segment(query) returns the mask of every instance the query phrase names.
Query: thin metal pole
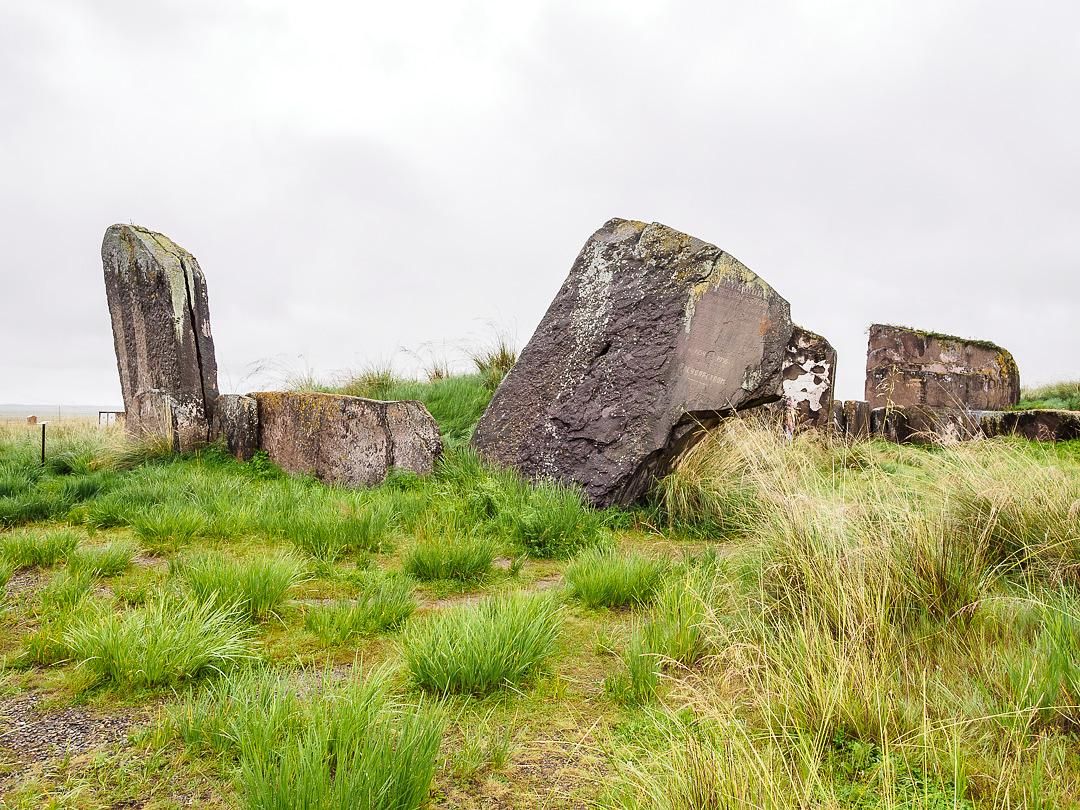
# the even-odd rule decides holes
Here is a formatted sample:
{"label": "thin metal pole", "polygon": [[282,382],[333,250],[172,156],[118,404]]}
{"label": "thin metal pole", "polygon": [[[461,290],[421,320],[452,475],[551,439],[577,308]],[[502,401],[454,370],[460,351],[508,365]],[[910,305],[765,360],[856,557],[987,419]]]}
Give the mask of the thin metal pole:
{"label": "thin metal pole", "polygon": [[44,465],[45,463],[46,447],[46,424],[42,422],[41,429],[41,464]]}

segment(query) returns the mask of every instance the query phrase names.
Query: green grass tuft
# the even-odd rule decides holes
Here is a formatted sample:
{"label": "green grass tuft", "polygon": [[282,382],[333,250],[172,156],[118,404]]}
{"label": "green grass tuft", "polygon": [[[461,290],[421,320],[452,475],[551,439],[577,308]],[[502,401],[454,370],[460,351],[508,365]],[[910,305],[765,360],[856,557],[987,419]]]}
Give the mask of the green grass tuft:
{"label": "green grass tuft", "polygon": [[48,568],[64,561],[75,549],[78,544],[79,536],[71,530],[35,530],[25,529],[0,538],[0,557],[15,569],[38,568]]}
{"label": "green grass tuft", "polygon": [[585,551],[572,560],[566,570],[565,577],[571,596],[592,608],[603,607],[616,608],[646,603],[652,600],[669,567],[667,563],[649,558],[636,553],[622,554],[613,549],[595,549]]}
{"label": "green grass tuft", "polygon": [[442,694],[452,693],[483,694],[506,687],[518,686],[535,675],[554,651],[562,623],[562,613],[556,601],[548,596],[514,594],[507,596],[490,598],[477,605],[455,608],[408,627],[403,645],[404,658],[415,682],[426,690]]}
{"label": "green grass tuft", "polygon": [[65,630],[63,642],[72,659],[81,664],[98,680],[124,687],[157,687],[173,685],[209,672],[221,672],[251,657],[251,630],[243,615],[231,607],[221,607],[212,599],[201,602],[158,596],[135,610],[118,614],[106,609],[98,609],[79,614]]}
{"label": "green grass tuft", "polygon": [[357,637],[369,636],[401,625],[416,609],[416,600],[413,594],[413,586],[402,576],[368,574],[360,580],[359,592],[355,598],[313,607],[305,614],[305,626],[326,644],[339,645]]}
{"label": "green grass tuft", "polygon": [[209,751],[237,765],[243,805],[254,810],[292,810],[296,808],[364,808],[368,810],[416,810],[425,804],[433,780],[443,724],[440,713],[429,706],[400,704],[391,698],[388,671],[377,671],[361,681],[335,685],[328,682],[299,698],[297,684],[268,670],[251,670],[223,679],[189,698],[184,704],[168,713],[169,727],[194,751]]}
{"label": "green grass tuft", "polygon": [[291,587],[301,581],[304,575],[303,563],[293,557],[283,556],[238,560],[218,554],[204,554],[182,560],[175,566],[196,600],[240,612],[254,620],[263,620],[278,615]]}
{"label": "green grass tuft", "polygon": [[137,550],[135,544],[128,541],[120,540],[101,546],[92,547],[84,546],[76,549],[67,557],[67,567],[71,572],[86,572],[95,577],[110,577],[118,575],[130,569]]}

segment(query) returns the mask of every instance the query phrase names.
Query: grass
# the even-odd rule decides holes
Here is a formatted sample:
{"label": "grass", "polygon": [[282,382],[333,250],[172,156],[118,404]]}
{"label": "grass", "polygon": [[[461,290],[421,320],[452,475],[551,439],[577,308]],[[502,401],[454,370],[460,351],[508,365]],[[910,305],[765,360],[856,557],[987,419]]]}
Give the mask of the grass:
{"label": "grass", "polygon": [[1033,388],[1024,388],[1021,392],[1021,398],[1015,409],[1019,410],[1038,409],[1080,410],[1080,382],[1061,382]]}
{"label": "grass", "polygon": [[172,731],[194,752],[207,751],[235,762],[242,806],[263,810],[305,808],[366,808],[370,810],[411,810],[423,806],[431,788],[443,724],[438,712],[425,705],[403,704],[392,699],[386,671],[377,672],[360,681],[338,685],[328,682],[301,699],[296,684],[267,670],[251,670],[222,679],[204,692],[192,694],[185,703],[168,713]]}
{"label": "grass", "polygon": [[32,530],[28,529],[12,533],[0,538],[0,556],[12,569],[41,568],[49,568],[63,562],[75,549],[79,541],[78,535],[70,530]]}
{"label": "grass", "polygon": [[214,599],[199,602],[159,596],[138,609],[119,614],[102,609],[88,611],[77,616],[65,630],[63,642],[72,659],[86,668],[96,680],[122,687],[156,687],[172,685],[212,672],[222,672],[251,656],[251,635],[242,615],[233,607],[220,607]]}
{"label": "grass", "polygon": [[[117,444],[108,431],[58,427],[49,465],[39,465],[32,437],[21,426],[0,429],[0,581],[8,577],[0,627],[0,692],[5,700],[31,698],[52,718],[164,713],[133,741],[31,769],[6,770],[0,802],[9,806],[116,806],[147,798],[163,806],[380,806],[376,782],[401,806],[630,807],[1044,808],[1080,805],[1080,671],[1080,443],[1035,444],[1011,437],[938,448],[837,442],[811,432],[788,439],[741,419],[727,423],[694,448],[641,511],[591,511],[574,490],[525,482],[453,444],[430,476],[396,473],[374,490],[350,491],[283,474],[264,458],[242,465],[214,448],[177,458]],[[408,564],[421,544],[437,570],[460,540],[517,561],[509,576],[478,565],[460,605],[453,598],[418,604]],[[243,587],[246,566],[286,558],[305,569],[303,577]],[[437,375],[424,396],[445,382],[488,393],[479,373],[468,381]],[[187,583],[185,566],[208,559],[201,591]],[[253,603],[263,604],[275,620],[252,623]],[[156,554],[127,566],[136,547]],[[466,560],[443,567],[452,574],[470,570]],[[458,440],[472,429],[463,407]],[[247,592],[267,593],[235,611]],[[428,596],[447,586],[419,584]]]}
{"label": "grass", "polygon": [[362,578],[355,598],[312,607],[305,615],[305,627],[327,644],[338,645],[359,637],[369,636],[398,627],[413,613],[417,605],[411,583],[405,578],[398,576],[369,574]]}
{"label": "grass", "polygon": [[131,568],[133,560],[137,552],[137,546],[130,541],[120,540],[99,546],[84,546],[71,551],[67,557],[67,567],[72,572],[85,572],[94,577],[113,577],[125,572]]}
{"label": "grass", "polygon": [[612,549],[595,549],[586,551],[573,559],[567,567],[565,577],[571,595],[588,607],[595,608],[599,607],[618,608],[650,602],[660,586],[668,567],[665,562],[649,558],[639,554],[621,554]]}
{"label": "grass", "polygon": [[407,629],[403,644],[403,657],[414,681],[424,689],[436,693],[484,694],[502,688],[519,686],[537,674],[544,663],[553,654],[562,621],[561,609],[551,597],[514,594],[509,596],[491,598],[477,605],[454,608]]}
{"label": "grass", "polygon": [[243,560],[232,559],[220,554],[205,554],[181,560],[177,566],[178,573],[197,601],[240,612],[254,620],[263,620],[278,616],[291,588],[304,578],[304,568],[300,561],[290,556],[267,557]]}
{"label": "grass", "polygon": [[486,538],[465,535],[461,536],[436,537],[422,536],[407,552],[402,562],[404,570],[410,575],[422,581],[443,580],[456,580],[464,582],[474,582],[483,578],[490,570],[495,554],[494,544]]}

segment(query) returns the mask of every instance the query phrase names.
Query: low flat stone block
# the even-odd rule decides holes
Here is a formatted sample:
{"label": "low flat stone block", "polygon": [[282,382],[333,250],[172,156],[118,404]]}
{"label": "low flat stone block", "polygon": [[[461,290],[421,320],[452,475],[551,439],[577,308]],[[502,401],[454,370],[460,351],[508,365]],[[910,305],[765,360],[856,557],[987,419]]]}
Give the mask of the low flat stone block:
{"label": "low flat stone block", "polygon": [[414,401],[385,402],[333,394],[295,392],[258,392],[248,395],[256,400],[259,424],[259,448],[268,452],[271,460],[289,472],[312,474],[324,482],[355,487],[373,486],[381,483],[392,467],[422,474],[430,473],[442,449],[438,425],[422,403]]}

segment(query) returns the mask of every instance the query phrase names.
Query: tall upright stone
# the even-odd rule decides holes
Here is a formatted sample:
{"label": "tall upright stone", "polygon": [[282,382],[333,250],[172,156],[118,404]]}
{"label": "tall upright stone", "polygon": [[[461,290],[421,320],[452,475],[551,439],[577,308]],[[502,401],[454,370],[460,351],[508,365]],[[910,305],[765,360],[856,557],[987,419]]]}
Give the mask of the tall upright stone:
{"label": "tall upright stone", "polygon": [[837,357],[835,349],[824,337],[796,325],[786,350],[783,366],[782,395],[795,411],[796,424],[800,427],[827,428],[831,417]]}
{"label": "tall upright stone", "polygon": [[735,258],[710,244],[660,224],[611,219],[587,241],[563,285],[513,369],[502,382],[473,434],[473,446],[490,462],[514,468],[533,480],[545,478],[580,486],[596,506],[636,502],[706,427],[715,424],[721,416],[776,400],[781,390],[782,365],[792,332],[788,302]]}
{"label": "tall upright stone", "polygon": [[186,450],[207,442],[215,401],[218,395],[216,363],[205,280],[196,258],[164,235],[134,225],[113,225],[106,231],[102,245],[104,275],[128,430],[135,435],[160,435],[168,437],[177,450]]}
{"label": "tall upright stone", "polygon": [[872,408],[920,406],[982,410],[1006,410],[1020,400],[1019,370],[1011,354],[995,343],[967,339],[896,326],[875,324],[870,327],[864,395]]}

